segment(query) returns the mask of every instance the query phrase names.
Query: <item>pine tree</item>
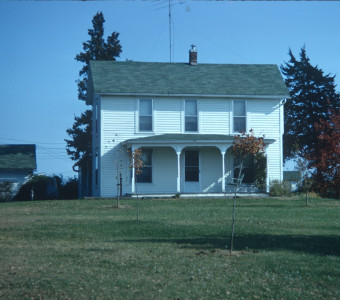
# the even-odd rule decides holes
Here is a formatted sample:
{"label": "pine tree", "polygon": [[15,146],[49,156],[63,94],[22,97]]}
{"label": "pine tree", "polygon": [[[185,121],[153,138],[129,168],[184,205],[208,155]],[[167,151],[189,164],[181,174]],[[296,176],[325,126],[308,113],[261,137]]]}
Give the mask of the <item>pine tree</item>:
{"label": "pine tree", "polygon": [[321,122],[319,120],[328,120],[328,113],[329,109],[336,109],[340,107],[340,95],[336,91],[335,77],[328,74],[325,75],[322,69],[317,66],[312,66],[306,52],[305,46],[300,50],[300,60],[296,59],[291,50],[289,50],[290,61],[281,66],[281,71],[285,77],[285,81],[290,91],[291,99],[287,99],[284,110],[285,125],[284,142],[284,155],[285,159],[294,157],[297,150],[305,156],[310,155],[315,151],[318,141],[318,135],[313,124]]}
{"label": "pine tree", "polygon": [[65,140],[67,143],[67,153],[71,159],[77,161],[84,157],[89,157],[92,150],[90,141],[91,141],[92,127],[92,121],[91,123],[92,115],[92,110],[87,110],[79,117],[75,116],[75,121],[72,128],[65,130],[71,138],[70,140]]}
{"label": "pine tree", "polygon": [[[86,101],[87,97],[87,88],[89,64],[90,60],[108,60],[115,61],[120,54],[122,50],[119,39],[119,33],[115,32],[108,36],[106,42],[104,39],[104,24],[105,20],[102,12],[98,12],[93,18],[92,23],[94,28],[87,30],[90,37],[88,41],[83,43],[83,48],[84,52],[79,53],[75,58],[77,61],[85,63],[79,73],[78,88],[78,99]],[[87,110],[79,117],[75,117],[75,121],[72,128],[67,129],[66,132],[72,138],[69,140],[65,139],[67,146],[67,152],[72,160],[79,160],[84,158],[90,162],[90,157],[92,141],[91,130],[92,114],[92,110]]]}
{"label": "pine tree", "polygon": [[104,35],[104,29],[103,25],[105,21],[103,14],[99,11],[94,17],[92,21],[93,29],[89,29],[88,34],[92,38],[83,44],[83,48],[84,52],[79,53],[75,58],[78,62],[83,62],[84,64],[83,68],[79,72],[80,79],[78,81],[78,99],[86,101],[87,95],[87,73],[89,69],[89,60],[108,60],[115,61],[117,57],[119,57],[122,50],[119,39],[118,38],[120,33],[114,32],[109,36],[108,35],[106,43],[103,37]]}

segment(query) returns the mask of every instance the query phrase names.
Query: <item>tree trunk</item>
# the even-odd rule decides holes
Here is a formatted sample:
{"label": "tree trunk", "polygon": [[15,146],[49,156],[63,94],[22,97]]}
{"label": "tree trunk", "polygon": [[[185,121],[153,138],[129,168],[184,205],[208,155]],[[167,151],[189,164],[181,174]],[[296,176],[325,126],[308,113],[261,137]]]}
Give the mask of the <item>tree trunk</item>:
{"label": "tree trunk", "polygon": [[232,219],[232,229],[231,238],[230,253],[232,254],[233,249],[234,233],[234,228],[236,212],[236,204],[237,192],[239,187],[239,183],[241,176],[243,165],[243,159],[240,166],[239,174],[237,180],[234,196],[233,204]]}
{"label": "tree trunk", "polygon": [[137,198],[136,214],[137,218],[137,223],[139,220],[139,200],[136,181],[136,175],[135,177],[135,190]]}
{"label": "tree trunk", "polygon": [[120,176],[117,176],[119,180],[119,183],[117,185],[117,198],[116,205],[118,209],[119,207],[119,202],[121,194],[122,182],[121,178],[122,178],[120,171],[118,175]]}

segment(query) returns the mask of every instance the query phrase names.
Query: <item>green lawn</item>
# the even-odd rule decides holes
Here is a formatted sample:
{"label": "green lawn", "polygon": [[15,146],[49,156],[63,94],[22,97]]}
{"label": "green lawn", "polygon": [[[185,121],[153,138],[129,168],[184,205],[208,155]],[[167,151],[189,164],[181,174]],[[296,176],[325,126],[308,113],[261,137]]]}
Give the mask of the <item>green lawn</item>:
{"label": "green lawn", "polygon": [[121,200],[123,208],[114,209],[115,200],[38,201],[31,202],[0,203],[0,299],[216,299],[340,299],[340,201],[327,199],[311,199],[309,208],[304,206],[304,199],[291,198],[281,199],[266,198],[262,199],[239,199],[236,214],[234,255],[230,255],[228,250],[230,241],[232,199],[203,199],[141,200],[140,222],[136,221],[135,200]]}

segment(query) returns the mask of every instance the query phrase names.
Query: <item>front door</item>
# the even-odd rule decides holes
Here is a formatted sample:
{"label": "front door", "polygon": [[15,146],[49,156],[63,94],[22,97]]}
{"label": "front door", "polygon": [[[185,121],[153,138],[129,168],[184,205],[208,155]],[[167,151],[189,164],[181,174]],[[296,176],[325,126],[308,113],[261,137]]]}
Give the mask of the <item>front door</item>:
{"label": "front door", "polygon": [[184,189],[186,193],[199,193],[200,191],[200,179],[199,158],[199,151],[197,150],[186,150],[185,153],[185,168],[184,172],[185,182],[185,189]]}

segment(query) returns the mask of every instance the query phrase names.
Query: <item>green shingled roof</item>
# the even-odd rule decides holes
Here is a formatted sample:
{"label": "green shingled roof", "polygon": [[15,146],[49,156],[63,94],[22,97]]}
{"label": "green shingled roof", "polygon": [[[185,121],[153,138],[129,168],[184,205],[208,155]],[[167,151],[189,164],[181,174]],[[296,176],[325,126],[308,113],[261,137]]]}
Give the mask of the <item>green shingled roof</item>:
{"label": "green shingled roof", "polygon": [[214,95],[219,96],[223,95],[230,96],[237,95],[254,96],[276,96],[289,97],[289,93],[277,65],[265,64],[200,64],[193,66],[183,63],[128,62],[102,61],[91,61],[89,77],[90,81],[89,88],[89,96],[92,97],[93,93],[134,94],[153,94],[166,95],[170,94],[181,95]]}
{"label": "green shingled roof", "polygon": [[0,169],[29,169],[33,170],[36,169],[36,150],[35,145],[0,145]]}

